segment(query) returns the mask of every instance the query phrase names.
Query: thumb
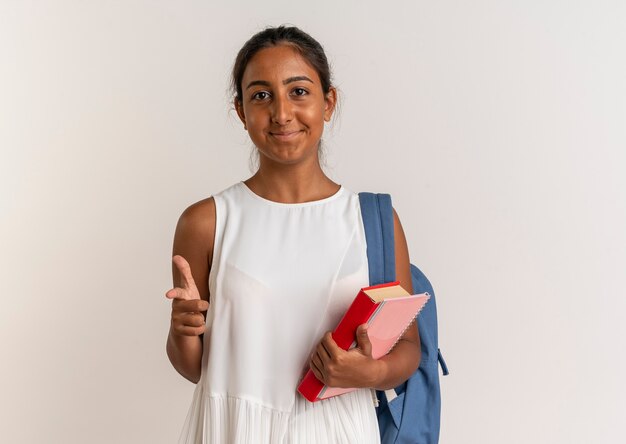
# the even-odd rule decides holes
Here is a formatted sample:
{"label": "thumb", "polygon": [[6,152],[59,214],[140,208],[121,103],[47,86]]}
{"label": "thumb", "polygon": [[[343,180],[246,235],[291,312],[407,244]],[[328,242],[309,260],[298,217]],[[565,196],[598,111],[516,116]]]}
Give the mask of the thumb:
{"label": "thumb", "polygon": [[173,263],[176,267],[180,275],[181,281],[181,285],[183,289],[189,291],[192,295],[189,299],[199,299],[199,294],[196,298],[197,288],[194,279],[191,272],[191,268],[189,264],[185,258],[179,255],[175,255],[172,259]]}
{"label": "thumb", "polygon": [[362,324],[357,328],[356,335],[357,345],[360,350],[367,356],[371,356],[372,350],[372,346],[367,332],[368,326],[367,324]]}

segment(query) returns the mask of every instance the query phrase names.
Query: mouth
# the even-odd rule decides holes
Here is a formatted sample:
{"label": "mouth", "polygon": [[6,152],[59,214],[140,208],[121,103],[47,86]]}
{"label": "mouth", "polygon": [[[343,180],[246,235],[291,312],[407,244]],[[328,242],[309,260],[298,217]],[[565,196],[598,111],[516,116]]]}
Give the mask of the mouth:
{"label": "mouth", "polygon": [[303,131],[299,130],[296,130],[298,131],[282,131],[270,132],[269,134],[274,138],[278,140],[283,141],[292,139],[296,137]]}

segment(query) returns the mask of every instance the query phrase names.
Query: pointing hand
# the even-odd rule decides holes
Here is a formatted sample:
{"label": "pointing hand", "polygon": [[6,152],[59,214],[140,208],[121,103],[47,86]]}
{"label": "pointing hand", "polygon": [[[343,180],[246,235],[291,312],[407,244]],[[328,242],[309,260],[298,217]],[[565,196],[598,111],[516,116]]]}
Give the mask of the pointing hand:
{"label": "pointing hand", "polygon": [[172,333],[185,336],[198,336],[204,333],[205,329],[205,319],[202,313],[208,309],[209,305],[207,301],[201,299],[199,293],[192,275],[189,263],[181,255],[176,255],[172,259],[180,274],[181,280],[181,287],[175,287],[166,292],[165,296],[169,299],[172,299],[172,313],[171,317]]}

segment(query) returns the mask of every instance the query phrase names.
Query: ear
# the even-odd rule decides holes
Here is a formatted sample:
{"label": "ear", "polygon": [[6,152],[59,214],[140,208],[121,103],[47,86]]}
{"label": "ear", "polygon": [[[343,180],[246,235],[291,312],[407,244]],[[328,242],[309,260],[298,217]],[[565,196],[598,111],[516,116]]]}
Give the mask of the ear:
{"label": "ear", "polygon": [[236,110],[238,116],[242,122],[244,126],[244,129],[247,129],[245,116],[242,103],[239,99],[235,98],[234,101],[235,110]]}
{"label": "ear", "polygon": [[337,101],[337,91],[335,87],[330,87],[329,92],[325,95],[324,119],[326,122],[330,121],[335,109]]}

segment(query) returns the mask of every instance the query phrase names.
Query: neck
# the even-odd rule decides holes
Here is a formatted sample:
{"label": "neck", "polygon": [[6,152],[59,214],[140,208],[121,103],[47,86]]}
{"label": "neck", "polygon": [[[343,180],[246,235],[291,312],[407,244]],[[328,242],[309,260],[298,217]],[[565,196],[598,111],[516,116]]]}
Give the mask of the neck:
{"label": "neck", "polygon": [[316,156],[310,161],[291,165],[279,164],[265,161],[261,158],[259,170],[250,178],[244,182],[254,193],[266,199],[283,203],[303,203],[322,199],[330,196],[338,191],[339,185],[335,183],[325,175]]}

